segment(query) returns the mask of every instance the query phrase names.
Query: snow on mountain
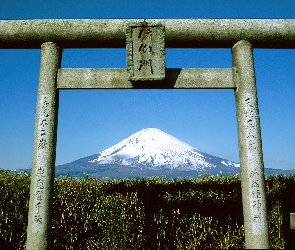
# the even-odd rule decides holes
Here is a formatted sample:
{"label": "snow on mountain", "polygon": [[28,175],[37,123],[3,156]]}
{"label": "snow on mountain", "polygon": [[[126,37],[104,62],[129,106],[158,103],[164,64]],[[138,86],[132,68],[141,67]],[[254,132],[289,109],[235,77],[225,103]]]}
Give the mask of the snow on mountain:
{"label": "snow on mountain", "polygon": [[217,157],[205,153],[156,128],[147,128],[135,133],[117,144],[97,154],[95,158],[92,157],[88,162],[97,165],[104,165],[113,164],[125,166],[154,169],[160,169],[164,168],[172,170],[197,170],[202,171],[209,169],[221,167],[223,169],[239,167],[239,164]]}
{"label": "snow on mountain", "polygon": [[[109,178],[115,178],[119,179],[128,178],[142,178],[154,176],[161,176],[170,179],[179,178],[198,177],[206,174],[215,175],[221,172],[224,174],[238,174],[240,169],[238,164],[222,158],[207,154],[195,148],[156,128],[146,128],[134,134],[115,145],[97,154],[81,158],[70,163],[56,166],[55,172],[56,176],[63,175],[80,177],[88,175],[104,179]],[[270,174],[280,174],[285,173],[290,174],[294,171],[287,172],[285,170],[265,168],[265,173]]]}

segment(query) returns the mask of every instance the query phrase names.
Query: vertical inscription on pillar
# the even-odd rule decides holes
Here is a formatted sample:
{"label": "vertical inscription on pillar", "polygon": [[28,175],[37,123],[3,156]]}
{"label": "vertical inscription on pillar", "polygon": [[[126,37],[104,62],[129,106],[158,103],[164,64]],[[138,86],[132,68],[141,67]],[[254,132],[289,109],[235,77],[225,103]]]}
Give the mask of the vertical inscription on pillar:
{"label": "vertical inscription on pillar", "polygon": [[264,226],[263,222],[266,218],[263,218],[262,205],[262,181],[264,177],[261,174],[261,170],[259,169],[260,163],[259,157],[257,151],[260,147],[257,137],[257,127],[259,123],[258,120],[259,118],[254,114],[256,114],[255,110],[257,106],[256,102],[256,98],[251,94],[246,94],[244,98],[244,123],[246,130],[246,137],[248,149],[247,151],[248,153],[247,157],[248,161],[248,166],[250,187],[250,199],[251,215],[253,222],[253,234],[258,235],[264,232]]}
{"label": "vertical inscription on pillar", "polygon": [[43,229],[42,225],[44,222],[44,208],[45,204],[44,203],[46,193],[46,170],[45,166],[47,154],[48,154],[49,140],[50,134],[48,133],[49,129],[49,119],[52,99],[51,95],[42,95],[40,99],[40,107],[41,105],[40,113],[38,118],[37,143],[36,148],[37,146],[36,165],[36,174],[35,172],[36,177],[34,198],[33,221],[33,232],[39,232]]}
{"label": "vertical inscription on pillar", "polygon": [[129,25],[126,31],[126,38],[127,68],[129,75],[128,80],[137,81],[162,80],[165,78],[165,31],[164,26],[154,23],[149,23],[145,21],[138,23]]}

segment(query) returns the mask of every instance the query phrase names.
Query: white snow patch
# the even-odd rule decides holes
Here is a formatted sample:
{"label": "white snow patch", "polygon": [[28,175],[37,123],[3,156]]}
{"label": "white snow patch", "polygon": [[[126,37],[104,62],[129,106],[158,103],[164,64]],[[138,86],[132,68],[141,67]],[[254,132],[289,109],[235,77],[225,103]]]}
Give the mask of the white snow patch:
{"label": "white snow patch", "polygon": [[125,147],[117,153],[114,155],[130,157],[131,158],[135,157],[144,153],[143,149],[139,147],[134,145],[135,146],[131,145],[133,146],[129,146]]}
{"label": "white snow patch", "polygon": [[227,166],[229,165],[224,161],[221,161],[221,163]]}

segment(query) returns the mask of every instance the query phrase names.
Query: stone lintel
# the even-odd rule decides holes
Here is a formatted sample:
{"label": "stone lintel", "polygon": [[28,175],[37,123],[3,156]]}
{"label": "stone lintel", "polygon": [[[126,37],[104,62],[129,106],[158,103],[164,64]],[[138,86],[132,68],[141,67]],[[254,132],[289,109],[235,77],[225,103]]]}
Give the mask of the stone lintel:
{"label": "stone lintel", "polygon": [[166,89],[180,88],[187,89],[235,89],[233,78],[232,68],[211,68],[197,69],[193,68],[173,69],[166,69],[165,79],[161,81],[145,82],[133,82],[128,80],[128,73],[125,68],[109,69],[111,68],[103,69],[90,69],[61,68],[58,73],[58,80],[57,87],[61,89],[66,89],[70,88],[83,89],[93,88],[98,89],[143,88]]}

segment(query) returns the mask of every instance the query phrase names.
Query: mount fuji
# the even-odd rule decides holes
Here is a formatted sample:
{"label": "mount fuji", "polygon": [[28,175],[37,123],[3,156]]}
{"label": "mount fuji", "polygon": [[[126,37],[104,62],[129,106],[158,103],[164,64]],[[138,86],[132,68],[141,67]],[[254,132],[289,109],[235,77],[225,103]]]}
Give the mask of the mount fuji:
{"label": "mount fuji", "polygon": [[82,158],[71,163],[61,165],[56,167],[56,174],[61,175],[82,176],[87,174],[91,176],[103,178],[128,178],[154,176],[164,176],[168,178],[185,177],[196,177],[205,174],[216,174],[221,172],[224,174],[234,174],[239,173],[239,164],[233,162],[222,158],[210,155],[199,150],[156,128],[147,128],[135,133],[113,146],[96,154]]}

